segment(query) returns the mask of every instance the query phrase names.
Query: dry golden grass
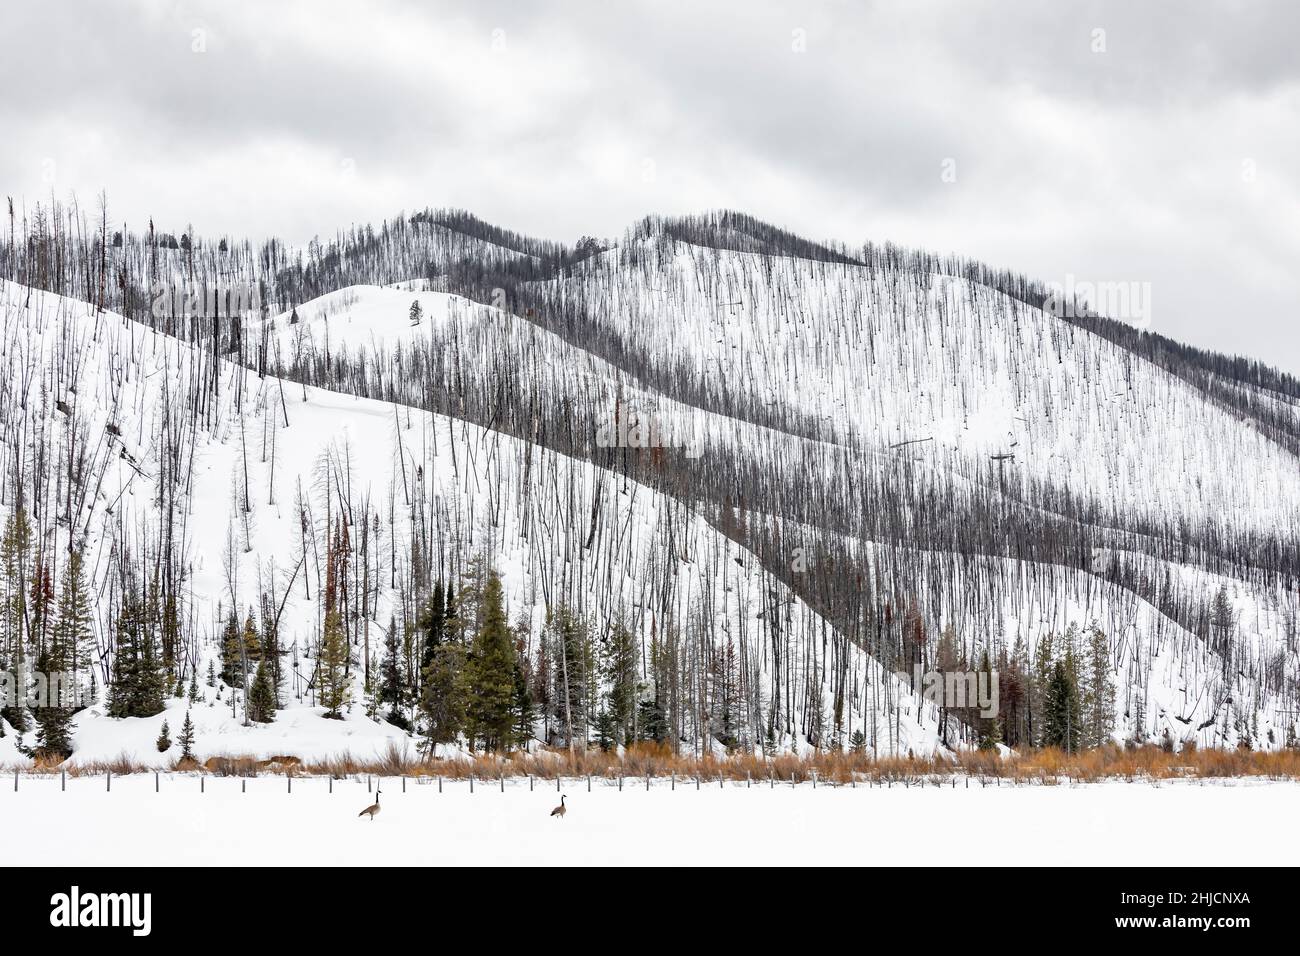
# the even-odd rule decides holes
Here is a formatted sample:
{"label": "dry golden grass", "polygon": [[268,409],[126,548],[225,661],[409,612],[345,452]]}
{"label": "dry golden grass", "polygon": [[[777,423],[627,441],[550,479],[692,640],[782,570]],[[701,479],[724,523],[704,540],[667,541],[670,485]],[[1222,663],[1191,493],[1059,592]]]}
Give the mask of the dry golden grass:
{"label": "dry golden grass", "polygon": [[[858,782],[916,785],[951,783],[955,778],[968,778],[986,784],[1002,781],[1046,785],[1114,780],[1147,781],[1249,777],[1300,780],[1300,750],[1259,751],[1186,748],[1177,754],[1157,746],[1129,747],[1110,745],[1070,755],[1055,749],[1023,751],[1005,757],[985,750],[927,757],[872,757],[865,754],[825,751],[802,756],[742,754],[724,757],[675,753],[665,745],[637,744],[621,752],[551,750],[546,748],[527,753],[463,755],[431,760],[391,743],[385,752],[369,759],[347,754],[305,761],[287,754],[266,759],[237,755],[217,755],[200,762],[175,762],[172,769],[224,776],[292,775],[437,777],[454,780],[533,776],[542,779],[586,777],[614,780],[622,778],[664,778],[799,783],[813,779],[837,786]],[[125,753],[111,760],[57,762],[46,760],[1,768],[4,772],[51,773],[66,771],[72,777],[152,771]]]}

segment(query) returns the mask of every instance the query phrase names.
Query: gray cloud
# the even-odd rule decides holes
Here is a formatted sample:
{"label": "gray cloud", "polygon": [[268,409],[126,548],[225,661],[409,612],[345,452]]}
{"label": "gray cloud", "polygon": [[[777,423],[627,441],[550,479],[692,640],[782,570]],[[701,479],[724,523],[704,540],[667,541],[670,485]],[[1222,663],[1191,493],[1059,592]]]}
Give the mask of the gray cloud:
{"label": "gray cloud", "polygon": [[[133,225],[152,215],[164,229],[192,223],[202,232],[282,236],[294,242],[424,205],[460,205],[511,228],[568,240],[586,232],[613,236],[642,214],[735,206],[819,239],[895,241],[969,254],[1042,277],[1152,282],[1154,329],[1206,346],[1260,356],[1300,373],[1300,340],[1292,315],[1300,299],[1300,63],[1289,48],[1300,17],[1289,3],[1091,3],[1065,10],[1043,3],[562,3],[296,2],[134,0],[124,4],[8,0],[4,17],[8,43],[0,74],[7,95],[0,104],[0,189],[24,201],[107,190],[114,216]],[[956,182],[940,178],[945,160],[955,163]]]}

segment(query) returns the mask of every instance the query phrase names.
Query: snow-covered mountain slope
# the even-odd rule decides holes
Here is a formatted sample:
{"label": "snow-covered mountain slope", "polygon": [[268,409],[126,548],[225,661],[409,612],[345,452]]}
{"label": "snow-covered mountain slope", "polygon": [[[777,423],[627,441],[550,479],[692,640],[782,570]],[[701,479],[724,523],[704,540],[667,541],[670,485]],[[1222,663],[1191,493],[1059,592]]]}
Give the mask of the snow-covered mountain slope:
{"label": "snow-covered mountain slope", "polygon": [[[571,607],[603,638],[624,622],[637,636],[637,705],[658,704],[655,680],[671,688],[676,747],[704,751],[739,742],[718,721],[743,723],[740,746],[844,746],[857,730],[880,752],[1038,738],[1045,676],[1025,669],[1046,642],[1073,669],[1085,651],[1115,691],[1108,719],[1088,718],[1108,736],[1277,747],[1295,738],[1300,688],[1297,625],[1300,523],[1300,383],[1264,367],[1128,337],[1098,321],[1067,321],[1040,309],[1024,280],[895,250],[842,253],[746,220],[641,226],[607,249],[587,241],[572,250],[508,233],[461,214],[425,213],[294,252],[276,244],[166,252],[129,237],[113,256],[124,312],[141,314],[129,291],[150,276],[226,272],[267,288],[272,313],[230,331],[147,314],[156,329],[52,295],[7,285],[5,471],[10,499],[22,483],[49,556],[83,544],[93,558],[101,641],[111,645],[123,562],[159,561],[160,539],[178,544],[188,626],[184,668],[204,670],[230,606],[277,611],[291,664],[291,710],[267,728],[241,727],[240,744],[262,754],[287,750],[275,728],[314,750],[346,725],[364,748],[403,732],[353,710],[341,726],[310,710],[330,553],[346,527],[353,669],[379,668],[391,618],[404,639],[415,631],[433,576],[460,577],[477,557],[501,570],[524,661],[540,646],[548,609]],[[963,715],[939,734],[940,711],[884,674],[917,666],[973,669],[984,656],[1030,696],[990,726]],[[219,740],[231,730],[230,711],[199,728]],[[94,299],[94,275],[62,285]],[[85,742],[113,738],[83,726]],[[612,687],[601,673],[593,701]]]}
{"label": "snow-covered mountain slope", "polygon": [[1300,468],[1295,458],[1239,417],[1206,401],[1192,386],[1100,337],[986,287],[945,276],[914,277],[846,265],[642,241],[608,251],[571,277],[555,280],[557,297],[583,299],[592,318],[643,354],[689,364],[699,377],[762,404],[779,403],[801,410],[835,441],[877,448],[913,441],[910,452],[958,474],[989,475],[991,455],[1014,454],[1014,464],[1003,468],[1010,489],[1037,484],[1088,504],[1103,522],[1116,524],[1196,522],[1300,536]]}
{"label": "snow-covered mountain slope", "polygon": [[[920,604],[935,633],[950,627],[965,647],[1022,644],[1031,655],[1041,636],[1099,624],[1108,636],[1117,686],[1118,727],[1147,737],[1164,733],[1210,745],[1236,738],[1226,717],[1248,712],[1262,715],[1261,734],[1284,740],[1288,721],[1283,685],[1295,681],[1297,595],[1283,586],[1241,580],[1135,553],[1100,551],[1091,555],[1088,569],[992,556],[954,563],[952,555],[875,544],[862,555],[866,572],[879,581],[909,580],[912,591],[897,598]],[[577,399],[588,407],[607,408],[622,400],[664,426],[664,433],[695,436],[711,454],[752,459],[763,467],[814,449],[842,448],[845,454],[821,459],[829,472],[879,468],[892,454],[878,445],[919,427],[915,405],[871,387],[876,402],[857,426],[817,441],[671,400],[616,366],[520,316],[452,295],[353,287],[298,307],[299,324],[290,326],[287,313],[271,321],[272,350],[300,362],[326,347],[355,361],[365,352],[373,369],[390,367],[393,354],[432,342],[429,354],[443,357],[439,381],[492,373],[503,365],[519,370],[522,389],[552,402]],[[1191,595],[1227,591],[1241,626],[1237,665],[1246,679],[1227,679],[1217,652],[1158,607],[1149,589],[1107,576],[1117,556],[1158,580],[1164,579]],[[1191,420],[1227,429],[1228,413],[1209,405],[1184,382],[1079,329],[1051,328],[1102,366],[1124,365],[1135,392],[1178,396]],[[1056,390],[1059,373],[1049,368],[1044,381],[1024,388],[1057,403],[1058,432],[1045,433],[1062,450],[1076,431],[1088,432],[1106,415],[1107,447],[1131,468],[1140,460],[1124,438],[1126,422],[1141,417],[1126,404],[1092,415],[1063,412],[1079,403]],[[980,472],[977,428],[953,428],[944,440],[926,444],[920,469],[942,473],[954,497],[975,484],[996,488]],[[710,353],[709,336],[687,322],[644,321],[636,308],[624,333],[648,336],[647,355],[683,350],[689,355]],[[1009,378],[980,376],[978,367],[957,382],[931,381],[939,405],[969,395],[969,417],[987,420]],[[1206,451],[1189,464],[1208,468],[1209,480],[1171,470],[1161,471],[1164,495],[1181,484],[1230,486],[1239,465]],[[1094,470],[1047,469],[1038,479],[1047,486],[1058,478],[1080,489],[1093,488]],[[789,269],[819,273],[786,280],[793,288],[816,287],[825,265],[790,260]],[[1039,334],[1058,320],[1039,312],[1036,319],[1016,323],[1021,343],[1036,320]],[[1120,524],[1133,516],[1124,499],[1111,493],[1117,512],[1097,519]],[[815,420],[842,421],[840,408],[830,415],[796,388]],[[808,551],[819,548],[818,529],[804,524],[798,530]],[[1275,674],[1270,691],[1252,694],[1248,688],[1266,672]],[[1294,484],[1295,476],[1279,465],[1271,480],[1277,485]],[[751,382],[753,369],[728,369],[728,381]],[[812,372],[830,376],[845,363],[838,358]],[[760,344],[787,333],[768,328],[753,337]],[[783,358],[792,361],[803,340],[793,335]],[[1147,495],[1135,504],[1159,511],[1160,499]],[[420,323],[406,321],[413,300],[420,304]],[[1281,464],[1288,456],[1254,433]],[[997,349],[987,344],[978,352],[997,365]],[[602,301],[597,314],[617,317],[619,310]],[[954,296],[965,284],[942,278]],[[1002,297],[998,309],[1026,310]],[[976,349],[967,331],[961,348]],[[950,318],[935,327],[949,330],[955,323]],[[745,319],[732,319],[727,327],[738,329]],[[870,285],[866,276],[842,275]],[[1027,456],[1031,472],[1039,458]]]}
{"label": "snow-covered mountain slope", "polygon": [[[420,551],[485,557],[503,576],[511,621],[526,620],[529,640],[538,640],[547,607],[562,603],[588,618],[601,634],[617,619],[648,641],[683,631],[682,647],[711,654],[731,643],[758,709],[746,714],[747,735],[754,740],[775,714],[777,733],[796,745],[807,737],[807,715],[831,709],[831,651],[860,690],[846,698],[847,732],[873,724],[891,728],[881,749],[932,749],[934,727],[865,713],[867,685],[891,682],[863,652],[842,641],[827,644],[825,624],[741,546],[720,533],[687,504],[595,465],[446,416],[265,378],[142,326],[70,299],[3,284],[4,348],[10,426],[23,428],[17,456],[72,447],[79,464],[68,509],[68,485],[58,476],[35,486],[30,500],[41,549],[57,565],[71,546],[84,550],[98,596],[96,631],[106,661],[119,602],[115,583],[124,554],[148,555],[172,514],[182,562],[192,639],[184,669],[202,677],[214,656],[225,613],[284,602],[279,631],[291,660],[290,707],[268,726],[249,728],[206,688],[211,708],[193,708],[201,753],[323,754],[355,748],[365,755],[401,731],[365,718],[360,702],[342,723],[321,719],[308,686],[322,626],[320,600],[329,532],[345,521],[353,541],[372,535],[360,557],[373,599],[352,630],[357,671],[379,654],[390,620],[409,612],[409,556]],[[182,704],[173,700],[167,715],[119,721],[103,716],[103,702],[78,716],[78,758],[109,758],[126,749],[147,758],[164,717],[178,730]],[[448,297],[426,293],[432,313]],[[306,326],[327,321],[305,308]],[[692,745],[710,748],[706,733]]]}

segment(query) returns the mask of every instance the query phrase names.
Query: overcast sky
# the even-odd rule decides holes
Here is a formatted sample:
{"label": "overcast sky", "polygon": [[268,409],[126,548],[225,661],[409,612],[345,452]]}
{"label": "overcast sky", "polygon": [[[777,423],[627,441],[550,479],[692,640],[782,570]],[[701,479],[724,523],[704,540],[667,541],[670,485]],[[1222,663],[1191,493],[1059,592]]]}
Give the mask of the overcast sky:
{"label": "overcast sky", "polygon": [[818,239],[893,241],[970,255],[1051,281],[1150,283],[1150,328],[1197,344],[1257,356],[1300,374],[1300,143],[1300,8],[1292,2],[1071,3],[1017,2],[891,3],[525,2],[504,3],[354,2],[4,0],[0,20],[6,48],[0,60],[0,191],[24,201],[108,192],[112,217],[135,229],[151,214],[161,229],[282,237],[294,242],[424,206],[460,206],[505,227],[571,242],[583,233],[613,237],[643,214],[737,208]]}

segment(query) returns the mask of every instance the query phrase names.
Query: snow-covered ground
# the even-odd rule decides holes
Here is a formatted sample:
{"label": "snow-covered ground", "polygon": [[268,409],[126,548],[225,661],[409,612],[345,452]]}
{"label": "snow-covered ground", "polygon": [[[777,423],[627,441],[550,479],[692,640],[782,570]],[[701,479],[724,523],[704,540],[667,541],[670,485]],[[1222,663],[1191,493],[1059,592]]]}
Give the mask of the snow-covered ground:
{"label": "snow-covered ground", "polygon": [[0,815],[25,822],[6,837],[6,853],[15,860],[68,865],[486,865],[490,864],[595,865],[941,865],[1275,865],[1293,861],[1300,850],[1300,831],[1277,823],[1294,809],[1300,784],[1273,782],[1126,784],[1055,786],[846,788],[730,783],[724,787],[657,780],[647,793],[644,781],[627,780],[623,791],[603,781],[564,780],[568,817],[552,820],[550,810],[559,802],[554,781],[507,781],[504,793],[495,782],[455,782],[380,780],[382,810],[373,821],[357,815],[375,799],[364,779],[330,783],[326,778],[282,778],[204,778],[193,775],[162,775],[157,793],[152,774],[113,778],[110,791],[103,776],[74,778],[28,777],[0,780]]}

